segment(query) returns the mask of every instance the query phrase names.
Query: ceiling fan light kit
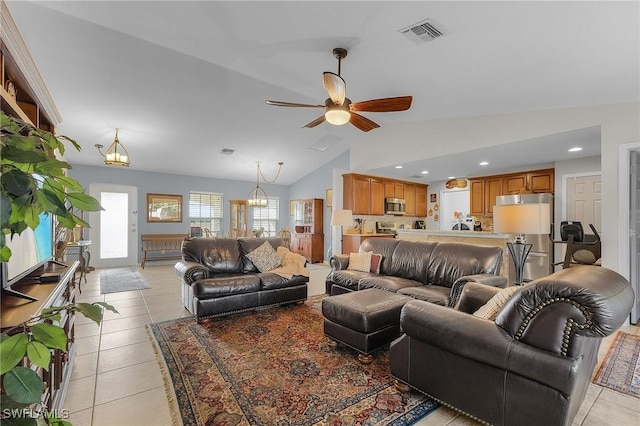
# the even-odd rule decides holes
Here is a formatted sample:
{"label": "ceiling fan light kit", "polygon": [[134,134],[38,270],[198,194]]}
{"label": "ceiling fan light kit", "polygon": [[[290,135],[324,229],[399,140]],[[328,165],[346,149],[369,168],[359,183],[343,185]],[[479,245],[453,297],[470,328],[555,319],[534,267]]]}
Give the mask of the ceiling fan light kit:
{"label": "ceiling fan light kit", "polygon": [[403,111],[410,108],[412,100],[411,96],[377,99],[353,103],[346,97],[346,83],[340,75],[341,71],[341,60],[347,56],[347,50],[342,48],[335,48],[332,53],[338,60],[338,73],[328,72],[323,73],[324,86],[329,96],[324,105],[305,104],[281,101],[266,100],[267,105],[290,107],[325,108],[325,114],[302,127],[312,128],[326,121],[334,125],[342,125],[349,122],[362,131],[366,132],[378,127],[380,125],[355,112],[388,112]]}

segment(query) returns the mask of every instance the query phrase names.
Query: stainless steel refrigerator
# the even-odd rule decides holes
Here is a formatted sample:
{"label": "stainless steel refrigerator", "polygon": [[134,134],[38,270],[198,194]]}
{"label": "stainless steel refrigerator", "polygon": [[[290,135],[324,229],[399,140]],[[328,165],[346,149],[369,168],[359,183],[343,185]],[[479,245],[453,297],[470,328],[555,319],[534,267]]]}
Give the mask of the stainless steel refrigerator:
{"label": "stainless steel refrigerator", "polygon": [[[539,235],[525,235],[526,242],[533,245],[526,260],[523,273],[523,281],[527,282],[553,273],[554,249],[552,241],[553,237],[554,199],[552,193],[543,193],[539,194],[524,194],[500,196],[496,197],[496,205],[508,205],[522,203],[549,203],[551,223],[549,234]],[[515,270],[512,259],[509,259],[509,280],[512,284],[515,280]]]}

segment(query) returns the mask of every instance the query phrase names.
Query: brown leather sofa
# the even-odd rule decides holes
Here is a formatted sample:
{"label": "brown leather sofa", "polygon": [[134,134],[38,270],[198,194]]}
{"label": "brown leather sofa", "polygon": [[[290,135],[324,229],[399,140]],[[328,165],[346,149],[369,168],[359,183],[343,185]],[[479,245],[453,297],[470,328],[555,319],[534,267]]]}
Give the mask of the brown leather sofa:
{"label": "brown leather sofa", "polygon": [[470,314],[492,297],[498,290],[481,284],[467,283],[454,309],[414,300],[403,306],[400,323],[405,334],[390,344],[390,370],[396,379],[431,396],[437,400],[476,419],[495,425],[570,425],[583,400],[596,364],[598,351],[602,338],[614,332],[627,320],[634,298],[633,290],[625,278],[610,270],[594,266],[579,266],[558,272],[525,285],[508,299],[493,322]]}
{"label": "brown leather sofa", "polygon": [[290,279],[268,272],[260,273],[255,266],[245,255],[254,250],[266,241],[275,249],[283,243],[280,237],[256,238],[187,238],[182,243],[182,260],[175,264],[175,270],[182,283],[182,298],[184,306],[197,317],[199,323],[208,318],[260,307],[301,301],[307,299],[307,289],[308,277],[295,275]]}
{"label": "brown leather sofa", "polygon": [[499,275],[503,252],[501,248],[455,243],[419,242],[385,238],[369,238],[362,242],[358,252],[371,252],[382,255],[379,274],[368,272],[349,270],[349,254],[338,254],[330,258],[331,270],[326,279],[326,294],[333,295],[370,288],[377,288],[446,306],[455,300],[466,282],[474,281],[497,287],[505,287],[508,279]]}

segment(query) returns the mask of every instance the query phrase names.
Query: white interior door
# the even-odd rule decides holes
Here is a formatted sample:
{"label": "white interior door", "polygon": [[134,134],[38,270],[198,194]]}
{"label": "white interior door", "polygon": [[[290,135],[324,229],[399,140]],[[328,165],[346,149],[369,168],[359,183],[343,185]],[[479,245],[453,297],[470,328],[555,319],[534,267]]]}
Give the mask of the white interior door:
{"label": "white interior door", "polygon": [[90,195],[99,200],[104,209],[103,211],[91,213],[90,217],[91,265],[98,268],[132,266],[136,265],[138,256],[137,221],[138,205],[137,207],[138,192],[137,187],[123,185],[101,184],[91,184],[89,188]]}
{"label": "white interior door", "polygon": [[600,234],[601,228],[601,201],[602,197],[601,184],[601,175],[596,175],[568,177],[566,187],[566,217],[562,219],[581,222],[585,233],[592,234],[589,224],[593,224]]}
{"label": "white interior door", "polygon": [[631,315],[631,323],[638,324],[640,317],[640,150],[635,150],[630,152],[630,162],[629,166],[630,172],[630,190],[629,194],[630,202],[629,240],[630,280],[634,288],[635,296],[635,302],[632,308]]}

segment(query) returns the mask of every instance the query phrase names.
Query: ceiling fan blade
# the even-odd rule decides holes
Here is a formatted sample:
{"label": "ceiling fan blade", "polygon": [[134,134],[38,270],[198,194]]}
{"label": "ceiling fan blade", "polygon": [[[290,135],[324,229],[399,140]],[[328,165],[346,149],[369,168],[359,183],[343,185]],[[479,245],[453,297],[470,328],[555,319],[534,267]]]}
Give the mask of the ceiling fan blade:
{"label": "ceiling fan blade", "polygon": [[269,105],[277,106],[292,107],[302,107],[321,108],[325,108],[325,105],[306,104],[289,102],[284,101],[280,101],[266,100],[265,103]]}
{"label": "ceiling fan blade", "polygon": [[379,112],[384,112],[403,111],[410,108],[412,101],[412,96],[404,96],[402,97],[384,98],[352,103],[350,107],[352,111]]}
{"label": "ceiling fan blade", "polygon": [[351,112],[350,123],[362,131],[367,132],[373,129],[380,127],[378,124],[372,121],[361,115]]}
{"label": "ceiling fan blade", "polygon": [[312,128],[324,122],[325,121],[325,117],[326,116],[322,115],[321,116],[309,123],[303,126],[304,127],[308,128]]}
{"label": "ceiling fan blade", "polygon": [[325,89],[328,93],[330,98],[334,104],[339,105],[343,105],[346,95],[346,84],[344,80],[337,74],[330,72],[324,72],[323,75],[324,85]]}

